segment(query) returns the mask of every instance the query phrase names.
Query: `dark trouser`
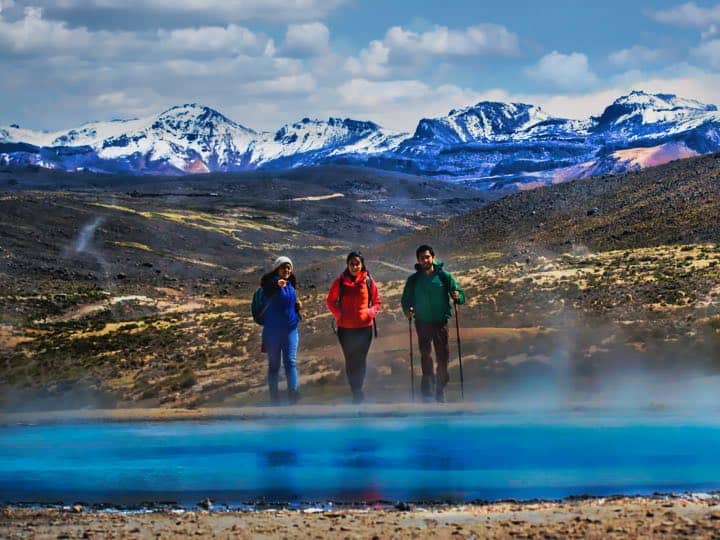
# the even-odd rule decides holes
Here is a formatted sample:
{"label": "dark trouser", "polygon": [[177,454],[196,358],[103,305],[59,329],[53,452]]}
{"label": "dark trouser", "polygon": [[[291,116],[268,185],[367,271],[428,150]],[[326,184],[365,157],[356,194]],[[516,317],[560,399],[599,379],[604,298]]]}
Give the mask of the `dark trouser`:
{"label": "dark trouser", "polygon": [[[433,396],[433,391],[441,392],[449,381],[448,365],[449,359],[449,338],[447,321],[437,322],[428,322],[416,320],[416,328],[421,356],[422,375],[421,388],[422,396],[427,397]],[[437,362],[437,379],[436,379],[431,350],[431,345],[434,345]],[[434,387],[437,380],[437,387]]]}
{"label": "dark trouser", "polygon": [[372,339],[372,327],[354,329],[344,328],[338,328],[337,333],[345,358],[345,364],[348,381],[354,394],[361,393],[366,372],[367,356]]}

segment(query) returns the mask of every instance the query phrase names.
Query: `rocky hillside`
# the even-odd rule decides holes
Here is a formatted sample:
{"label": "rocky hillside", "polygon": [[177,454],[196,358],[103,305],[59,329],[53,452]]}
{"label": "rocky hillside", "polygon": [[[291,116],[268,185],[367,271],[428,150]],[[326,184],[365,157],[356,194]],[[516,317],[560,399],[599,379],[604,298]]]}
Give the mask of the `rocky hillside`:
{"label": "rocky hillside", "polygon": [[[713,397],[720,366],[720,233],[717,226],[719,155],[708,155],[621,176],[592,178],[520,193],[486,204],[468,198],[469,193],[441,191],[444,185],[410,177],[370,178],[346,169],[271,173],[226,183],[222,175],[208,192],[203,180],[177,188],[174,182],[119,185],[109,191],[88,186],[62,191],[6,191],[1,195],[0,308],[0,381],[3,407],[62,407],[91,404],[130,406],[229,405],[266,402],[265,360],[260,350],[259,329],[249,318],[249,299],[262,271],[261,259],[286,251],[296,259],[304,307],[299,368],[305,403],[336,403],[348,399],[343,362],[324,302],[328,285],[343,268],[344,253],[359,242],[379,286],[383,304],[368,370],[367,395],[371,401],[396,402],[408,399],[408,326],[399,309],[400,295],[419,243],[431,242],[467,292],[468,304],[459,308],[466,399],[525,406],[628,402],[641,406],[665,406],[669,401],[687,403]],[[452,345],[448,399],[459,399],[457,348]],[[274,193],[272,199],[259,199],[259,193]],[[33,180],[19,177],[20,187]]]}
{"label": "rocky hillside", "polygon": [[469,251],[507,251],[511,246],[522,245],[560,253],[574,246],[585,246],[592,250],[620,249],[671,244],[720,241],[720,221],[714,218],[720,214],[720,153],[679,161],[641,171],[595,177],[546,187],[542,189],[514,194],[432,228],[413,234],[388,245],[388,254],[398,252],[397,244],[408,248],[423,239],[444,246],[444,251],[459,255]]}

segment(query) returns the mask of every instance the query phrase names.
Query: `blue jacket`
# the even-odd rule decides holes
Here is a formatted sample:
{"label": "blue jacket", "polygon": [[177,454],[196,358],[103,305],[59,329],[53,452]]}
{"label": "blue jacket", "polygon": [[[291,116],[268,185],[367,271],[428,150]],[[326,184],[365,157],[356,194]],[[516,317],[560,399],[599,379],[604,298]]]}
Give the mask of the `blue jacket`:
{"label": "blue jacket", "polygon": [[295,289],[289,281],[284,288],[277,285],[278,277],[274,277],[272,283],[266,284],[264,288],[268,304],[264,316],[264,328],[268,330],[289,331],[295,329],[300,321],[300,317],[296,309],[297,295]]}

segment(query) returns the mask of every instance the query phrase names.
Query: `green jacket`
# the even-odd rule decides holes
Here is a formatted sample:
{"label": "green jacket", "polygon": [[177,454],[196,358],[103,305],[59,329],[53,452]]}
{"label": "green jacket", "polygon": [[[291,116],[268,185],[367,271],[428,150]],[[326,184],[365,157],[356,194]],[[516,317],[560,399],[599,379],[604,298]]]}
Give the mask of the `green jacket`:
{"label": "green jacket", "polygon": [[446,322],[452,317],[452,310],[450,292],[455,291],[459,292],[458,304],[465,304],[465,294],[460,288],[457,282],[450,273],[443,269],[443,262],[436,261],[434,265],[434,271],[428,276],[416,265],[417,272],[408,277],[402,295],[401,302],[403,311],[407,311],[413,306],[416,320],[427,322]]}

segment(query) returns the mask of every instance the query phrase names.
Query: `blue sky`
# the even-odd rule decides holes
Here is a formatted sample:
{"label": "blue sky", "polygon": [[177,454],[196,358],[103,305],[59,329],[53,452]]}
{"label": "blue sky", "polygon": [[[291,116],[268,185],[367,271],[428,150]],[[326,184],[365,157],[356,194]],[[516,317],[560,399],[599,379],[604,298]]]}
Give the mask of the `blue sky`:
{"label": "blue sky", "polygon": [[207,104],[248,127],[270,131],[302,117],[346,116],[375,122],[392,129],[412,131],[420,117],[437,116],[482,100],[522,101],[539,105],[554,115],[581,118],[599,114],[612,100],[633,89],[673,93],[711,103],[720,103],[720,2],[605,0],[601,2],[504,0],[499,2],[447,0],[0,0],[0,59],[3,75],[0,79],[0,126],[15,123],[34,129],[62,129],[89,121],[151,115],[177,104],[192,102]]}

